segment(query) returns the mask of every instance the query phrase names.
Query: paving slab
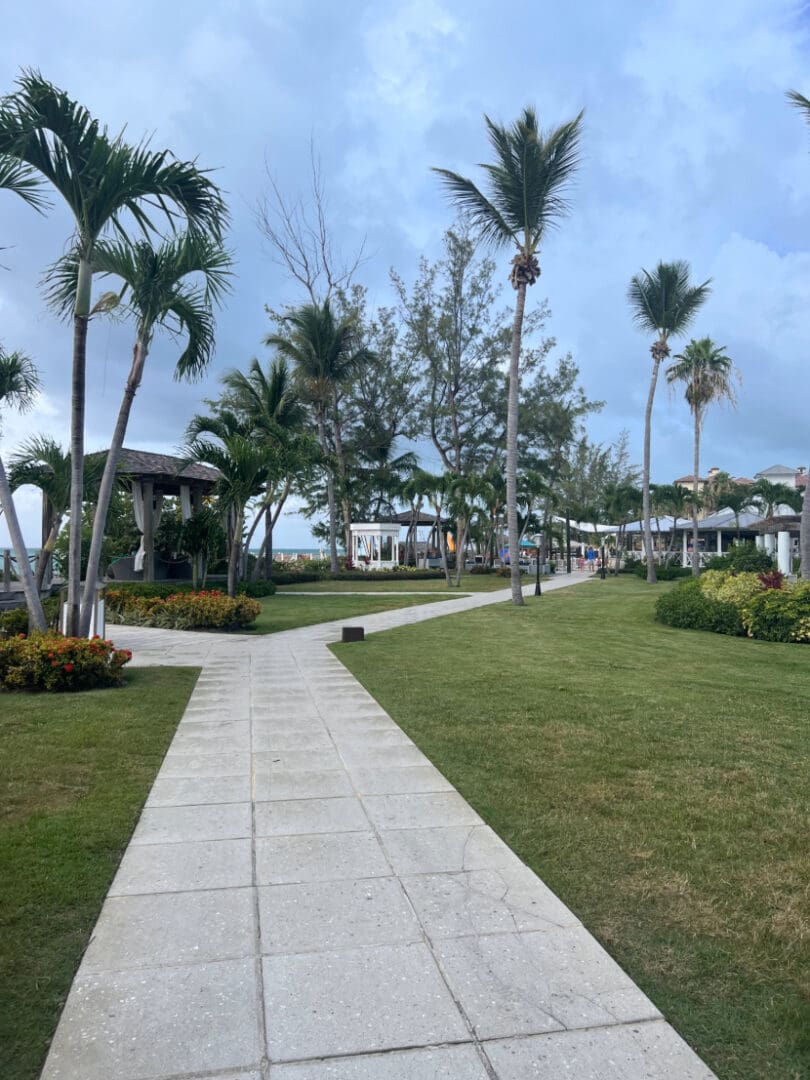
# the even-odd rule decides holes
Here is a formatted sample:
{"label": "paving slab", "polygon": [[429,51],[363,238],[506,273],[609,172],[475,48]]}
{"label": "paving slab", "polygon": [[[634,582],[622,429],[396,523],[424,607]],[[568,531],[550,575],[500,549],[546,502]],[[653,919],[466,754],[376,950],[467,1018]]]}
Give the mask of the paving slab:
{"label": "paving slab", "polygon": [[314,1062],[270,1066],[270,1080],[488,1080],[491,1075],[487,1072],[474,1046],[435,1047],[419,1050],[393,1051],[381,1054],[336,1058]]}
{"label": "paving slab", "polygon": [[581,1031],[555,1033],[551,1035],[487,1043],[485,1049],[499,1080],[549,1080],[566,1077],[576,1080],[716,1080],[715,1075],[667,1023],[658,1022]]}
{"label": "paving slab", "polygon": [[468,1040],[470,1035],[427,946],[422,943],[342,951],[265,957],[263,962],[268,1049],[272,1062],[358,1053],[401,1047]]}
{"label": "paving slab", "polygon": [[[546,1080],[710,1080],[712,1075],[558,898],[517,858],[327,648],[339,638],[343,620],[266,637],[191,633],[119,627],[115,642],[134,651],[133,664],[195,664],[204,668],[114,880],[66,1004],[42,1080],[522,1080],[536,1076]],[[507,590],[363,617],[368,634],[509,600]]]}
{"label": "paving slab", "polygon": [[260,1040],[260,1020],[255,959],[178,967],[153,968],[146,971],[80,972],[75,980],[42,1075],[42,1080],[150,1080],[197,1071],[247,1068],[259,1066],[264,1052]]}

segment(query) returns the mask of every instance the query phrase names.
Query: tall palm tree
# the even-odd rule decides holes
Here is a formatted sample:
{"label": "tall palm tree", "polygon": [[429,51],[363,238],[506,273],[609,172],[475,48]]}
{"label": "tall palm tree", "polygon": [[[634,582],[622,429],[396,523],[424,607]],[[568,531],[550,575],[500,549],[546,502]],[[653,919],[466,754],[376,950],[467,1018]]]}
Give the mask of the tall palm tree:
{"label": "tall palm tree", "polygon": [[252,426],[227,409],[221,409],[211,416],[195,416],[188,427],[185,454],[186,460],[207,464],[218,469],[220,473],[215,488],[219,506],[229,514],[231,528],[227,587],[229,596],[236,596],[243,533],[248,502],[262,491],[267,479],[267,456],[265,448],[256,436]]}
{"label": "tall palm tree", "polygon": [[[29,614],[29,623],[32,629],[44,631],[46,627],[45,619],[39,593],[35,583],[5,468],[0,455],[0,508],[4,513],[16,558],[18,575],[22,583]],[[29,409],[39,391],[40,381],[35,366],[29,358],[18,352],[7,353],[0,346],[0,407],[11,407],[23,412]]]}
{"label": "tall palm tree", "polygon": [[[35,568],[35,584],[41,589],[50,565],[57,539],[70,504],[71,455],[49,436],[39,435],[30,438],[19,447],[10,461],[9,480],[12,491],[24,485],[34,486],[41,491],[43,499],[43,542]],[[84,470],[84,488],[88,502],[96,501],[106,458],[106,454],[94,454],[86,458]]]}
{"label": "tall palm tree", "polygon": [[[810,482],[805,487],[801,515],[800,544],[801,565],[800,570],[802,579],[810,581]],[[789,102],[800,111],[806,121],[810,124],[810,100],[795,89],[787,92]]]}
{"label": "tall palm tree", "polygon": [[124,142],[122,135],[112,137],[87,110],[31,69],[18,78],[16,92],[0,101],[0,160],[9,161],[47,181],[64,199],[74,219],[75,230],[72,245],[77,261],[77,280],[73,312],[73,367],[71,397],[71,456],[72,466],[68,592],[68,630],[75,633],[79,624],[81,557],[81,514],[83,487],[85,387],[87,330],[93,308],[91,295],[96,244],[109,229],[126,239],[128,220],[144,235],[154,231],[152,216],[156,209],[172,226],[179,215],[190,228],[219,236],[228,216],[220,191],[195,163],[175,161],[168,151],[153,152],[144,144],[133,146]]}
{"label": "tall palm tree", "polygon": [[[132,242],[98,240],[94,248],[93,273],[119,278],[122,284],[118,300],[135,317],[136,333],[132,359],[110,445],[96,507],[83,596],[79,633],[85,636],[89,631],[95,587],[98,576],[108,510],[134,399],[142,381],[144,369],[155,331],[162,328],[187,341],[175,365],[175,378],[197,378],[209,364],[214,351],[214,322],[212,304],[221,300],[228,287],[231,259],[218,240],[197,231],[176,236],[155,247],[147,240]],[[48,297],[53,307],[64,313],[73,309],[77,287],[79,259],[74,251],[59,262],[51,272]]]}
{"label": "tall palm tree", "polygon": [[644,269],[632,278],[628,290],[628,300],[634,320],[643,331],[658,334],[650,348],[653,362],[645,414],[644,445],[642,475],[644,542],[647,570],[647,582],[653,584],[657,581],[652,546],[650,492],[650,452],[652,408],[660,365],[670,355],[669,338],[682,335],[692,322],[710,292],[710,279],[698,286],[692,286],[689,281],[690,269],[688,262],[679,260],[671,263],[660,262],[652,273]]}
{"label": "tall palm tree", "polygon": [[[736,537],[739,542],[741,530],[740,516],[745,511],[756,505],[756,495],[753,485],[737,483],[725,474],[728,478],[725,483],[717,487],[715,495],[716,500],[721,506],[731,510],[734,514],[736,527]],[[714,478],[716,482],[721,474]]]}
{"label": "tall palm tree", "polygon": [[472,181],[446,169],[435,169],[452,200],[468,218],[474,231],[486,242],[498,247],[517,247],[517,252],[512,261],[510,281],[517,294],[510,355],[506,447],[507,512],[511,573],[512,603],[523,605],[519,560],[519,534],[517,514],[518,414],[521,340],[527,287],[534,284],[541,273],[537,254],[548,231],[569,210],[563,192],[578,167],[582,112],[571,121],[549,132],[541,131],[534,108],[526,107],[517,121],[510,127],[496,124],[484,116],[496,163],[481,165],[487,172],[488,193],[484,194]]}
{"label": "tall palm tree", "polygon": [[700,435],[706,408],[713,402],[726,400],[733,405],[737,403],[733,377],[739,380],[739,373],[734,371],[734,361],[725,354],[725,346],[717,346],[710,337],[690,340],[683,352],[675,356],[676,362],[667,368],[666,375],[668,383],[680,382],[685,384],[684,395],[694,419],[693,490],[692,523],[693,527],[693,545],[692,575],[696,577],[700,571],[698,552],[698,499],[699,495]]}
{"label": "tall palm tree", "polygon": [[327,463],[335,460],[344,508],[344,523],[346,550],[350,550],[348,499],[346,489],[346,467],[340,432],[339,400],[342,387],[358,367],[372,358],[371,352],[359,343],[356,322],[349,318],[336,318],[328,301],[321,304],[308,304],[294,310],[283,319],[287,334],[269,334],[264,341],[294,364],[296,374],[312,407],[322,454],[326,467],[327,496],[329,511],[330,560],[333,573],[339,570],[337,551],[337,514],[335,469]]}

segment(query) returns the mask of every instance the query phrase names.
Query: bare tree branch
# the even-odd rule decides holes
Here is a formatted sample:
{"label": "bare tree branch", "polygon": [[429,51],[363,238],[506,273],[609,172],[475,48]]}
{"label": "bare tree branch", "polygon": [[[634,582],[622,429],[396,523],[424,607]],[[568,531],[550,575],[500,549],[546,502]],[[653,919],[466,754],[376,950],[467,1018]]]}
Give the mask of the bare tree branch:
{"label": "bare tree branch", "polygon": [[292,200],[286,199],[266,160],[265,166],[270,190],[257,204],[254,214],[258,228],[270,245],[274,261],[304,288],[313,304],[321,303],[331,298],[333,294],[348,289],[357,270],[367,260],[365,236],[352,257],[345,261],[335,253],[329,221],[327,199],[320,166],[312,138],[310,144],[310,190],[306,200],[299,196]]}

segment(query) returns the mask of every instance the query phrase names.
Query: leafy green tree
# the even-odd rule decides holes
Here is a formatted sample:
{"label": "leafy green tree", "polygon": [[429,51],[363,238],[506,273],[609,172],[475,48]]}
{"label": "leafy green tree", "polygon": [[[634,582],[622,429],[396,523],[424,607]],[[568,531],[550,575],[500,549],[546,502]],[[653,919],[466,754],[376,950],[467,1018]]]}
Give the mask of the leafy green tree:
{"label": "leafy green tree", "polygon": [[[8,529],[16,558],[18,575],[22,583],[29,614],[29,624],[33,629],[45,631],[46,625],[39,593],[35,583],[4,464],[0,455],[0,507],[5,515]],[[40,379],[33,362],[26,356],[19,352],[8,353],[0,347],[0,408],[13,408],[21,412],[29,411],[40,389]]]}
{"label": "leafy green tree", "polygon": [[192,567],[192,588],[205,587],[208,566],[224,555],[226,550],[226,538],[221,523],[221,513],[215,506],[204,506],[194,512],[181,526],[179,536],[179,549],[189,556]]}
{"label": "leafy green tree", "polygon": [[644,541],[648,583],[654,584],[657,580],[653,552],[651,525],[650,481],[650,453],[652,409],[660,365],[670,355],[669,338],[682,335],[691,324],[710,291],[710,280],[698,286],[691,285],[689,264],[683,260],[670,263],[659,262],[652,273],[644,269],[632,278],[628,290],[628,300],[635,323],[644,331],[658,335],[650,348],[653,362],[645,414],[644,443],[642,474]]}
{"label": "leafy green tree", "polygon": [[735,373],[733,360],[725,354],[725,346],[717,346],[711,338],[691,339],[682,353],[675,356],[676,362],[668,367],[666,375],[668,383],[680,382],[685,384],[684,395],[694,420],[693,489],[692,521],[693,527],[693,546],[692,575],[697,577],[700,571],[698,552],[698,507],[700,464],[700,435],[706,409],[710,403],[726,400],[733,405],[736,401],[734,378]]}
{"label": "leafy green tree", "polygon": [[757,505],[757,500],[754,485],[738,483],[727,473],[722,472],[716,474],[711,480],[708,491],[708,495],[716,506],[728,508],[734,513],[736,526],[736,536],[739,543],[741,530],[740,517],[743,512]]}
{"label": "leafy green tree", "polygon": [[[75,230],[72,245],[77,264],[75,298],[73,306],[73,369],[71,395],[71,455],[72,471],[70,519],[71,534],[68,585],[68,628],[75,633],[79,624],[82,502],[83,498],[84,429],[87,330],[92,311],[92,282],[97,243],[111,229],[121,238],[128,238],[127,224],[146,234],[154,231],[152,216],[156,209],[172,226],[179,215],[194,229],[218,237],[228,216],[219,190],[194,162],[178,162],[167,151],[153,152],[144,144],[131,146],[119,135],[112,138],[89,112],[34,71],[25,71],[17,81],[17,91],[0,101],[0,161],[24,171],[24,177],[39,176],[49,183],[65,201],[74,219]],[[17,191],[30,203],[31,188]]]}
{"label": "leafy green tree", "polygon": [[537,253],[548,231],[568,209],[563,193],[577,169],[582,115],[546,134],[540,129],[534,109],[528,107],[510,128],[485,118],[495,162],[486,166],[488,194],[484,194],[472,181],[446,169],[436,169],[453,201],[466,215],[476,233],[485,241],[497,247],[517,247],[517,252],[512,261],[510,280],[517,293],[510,354],[506,451],[507,511],[511,570],[512,603],[523,605],[518,551],[519,535],[517,515],[518,419],[521,342],[527,287],[535,283],[541,273]]}

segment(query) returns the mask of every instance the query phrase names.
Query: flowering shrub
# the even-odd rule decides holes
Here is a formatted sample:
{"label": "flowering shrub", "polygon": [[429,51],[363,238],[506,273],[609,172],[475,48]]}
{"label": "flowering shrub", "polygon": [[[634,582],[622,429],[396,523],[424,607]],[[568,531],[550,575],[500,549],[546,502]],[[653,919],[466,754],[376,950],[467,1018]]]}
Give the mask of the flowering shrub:
{"label": "flowering shrub", "polygon": [[738,607],[762,590],[763,586],[757,573],[751,572],[743,572],[736,575],[727,571],[715,570],[707,570],[699,578],[700,588],[704,595],[711,599],[724,603],[731,603]]}
{"label": "flowering shrub", "polygon": [[34,633],[29,637],[23,634],[0,642],[0,687],[5,690],[47,691],[51,692],[76,691],[120,684],[122,667],[132,658],[129,650],[117,650],[111,641],[96,637],[92,639],[64,637],[57,633]]}
{"label": "flowering shrub", "polygon": [[261,605],[255,600],[241,594],[232,599],[220,590],[175,593],[164,597],[156,596],[150,597],[134,595],[126,591],[108,590],[106,594],[108,620],[114,622],[173,629],[229,629],[240,628],[253,624],[261,611]]}

